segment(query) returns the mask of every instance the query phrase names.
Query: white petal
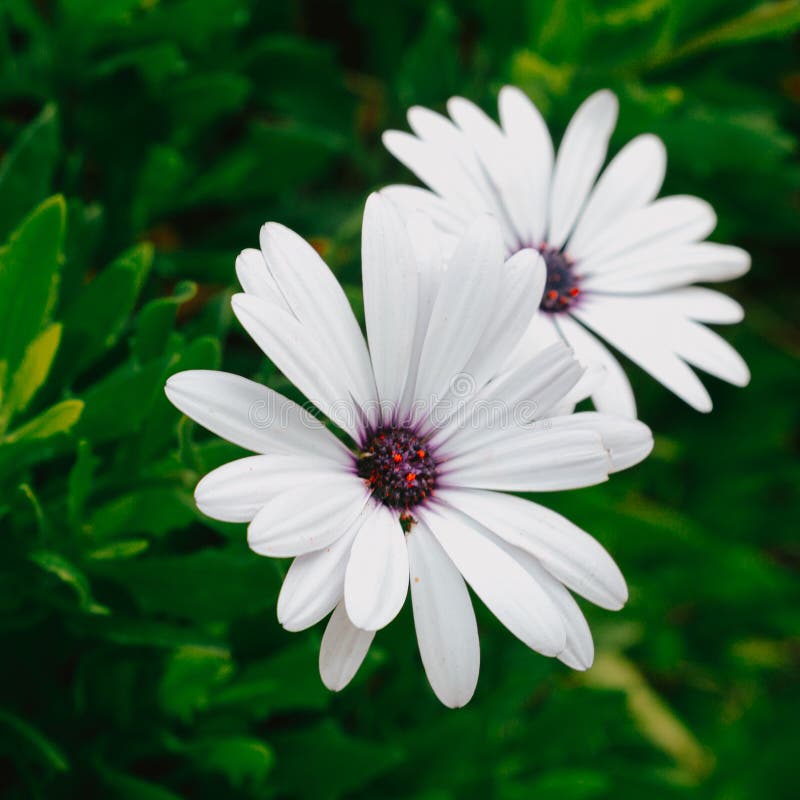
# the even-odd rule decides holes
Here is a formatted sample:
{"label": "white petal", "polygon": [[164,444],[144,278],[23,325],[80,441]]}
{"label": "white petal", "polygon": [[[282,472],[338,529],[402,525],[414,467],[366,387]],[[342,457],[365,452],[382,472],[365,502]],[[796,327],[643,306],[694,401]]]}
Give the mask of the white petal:
{"label": "white petal", "polygon": [[716,226],[716,216],[711,206],[699,198],[688,196],[671,196],[660,198],[619,218],[599,235],[593,238],[591,250],[580,262],[581,274],[610,273],[615,259],[625,256],[646,264],[645,250],[670,248],[704,239]]}
{"label": "white petal", "polygon": [[594,661],[594,644],[590,628],[580,608],[568,590],[545,569],[536,558],[524,551],[506,544],[513,556],[541,586],[561,615],[566,630],[566,644],[564,650],[558,654],[558,659],[572,668],[581,671],[588,669]]}
{"label": "white petal", "polygon": [[339,474],[320,481],[314,476],[300,485],[282,492],[267,502],[248,526],[248,544],[257,554],[274,557],[297,556],[327,547],[344,534],[367,503],[368,491],[363,481],[354,475]]}
{"label": "white petal", "polygon": [[573,309],[573,315],[604,338],[665,386],[697,410],[707,412],[713,407],[708,392],[694,373],[675,353],[666,328],[666,319],[663,314],[656,315],[657,308],[635,297],[628,298],[605,296],[587,298]]}
{"label": "white petal", "polygon": [[496,441],[498,428],[510,428],[515,425],[520,426],[547,415],[553,406],[559,403],[580,378],[582,370],[567,346],[561,342],[556,342],[518,367],[492,381],[461,409],[454,411],[453,417],[440,427],[430,440],[443,457],[456,457]]}
{"label": "white petal", "polygon": [[594,430],[600,435],[611,459],[611,471],[616,472],[630,467],[642,461],[653,449],[653,438],[650,429],[642,422],[618,416],[593,412],[579,412],[568,416],[550,417],[545,423],[550,430]]}
{"label": "white petal", "polygon": [[392,203],[377,194],[371,194],[365,206],[362,230],[362,268],[365,316],[371,357],[381,405],[389,404],[393,416],[397,413],[402,391],[407,379],[414,340],[418,298],[418,276],[410,241],[405,227]]}
{"label": "white petal", "polygon": [[537,251],[525,248],[508,259],[502,269],[503,277],[495,309],[483,336],[464,369],[465,373],[472,377],[474,386],[478,390],[499,373],[509,355],[514,349],[529,325],[538,308],[546,280],[546,267],[543,259]]}
{"label": "white petal", "polygon": [[365,522],[356,536],[347,567],[345,579],[345,602],[349,618],[356,626],[365,630],[377,630],[389,624],[402,608],[408,589],[408,555],[403,531],[399,521],[399,514],[379,505]]}
{"label": "white petal", "polygon": [[618,112],[618,102],[614,94],[606,89],[592,95],[578,108],[567,127],[556,158],[551,195],[547,239],[550,246],[560,248],[569,236],[605,158],[609,140],[615,126]]}
{"label": "white petal", "polygon": [[405,414],[410,410],[415,397],[417,374],[416,365],[418,364],[436,297],[439,290],[445,269],[441,238],[429,217],[419,212],[415,212],[408,217],[407,224],[408,233],[411,240],[418,272],[417,277],[418,292],[416,322],[413,334],[413,342],[409,362],[412,367],[409,372],[403,392],[401,408]]}
{"label": "white petal", "polygon": [[628,596],[626,584],[620,570],[606,551],[595,539],[560,515],[544,507],[521,498],[496,492],[452,490],[447,489],[439,493],[442,500],[459,509],[514,546],[526,551],[538,559],[551,574],[573,591],[603,608],[617,610],[625,604]]}
{"label": "white petal", "polygon": [[560,615],[545,592],[515,560],[478,530],[478,526],[455,509],[436,507],[422,510],[419,515],[433,533],[447,554],[476,593],[492,612],[509,630],[529,647],[545,655],[554,656],[563,651],[566,641],[566,633]]}
{"label": "white petal", "polygon": [[675,327],[675,335],[672,339],[676,353],[690,364],[720,379],[737,386],[746,386],[750,380],[750,371],[745,361],[731,345],[715,332],[694,321],[685,319]]}
{"label": "white petal", "polygon": [[293,631],[303,630],[317,623],[331,612],[343,597],[345,573],[350,551],[355,535],[359,529],[367,512],[364,510],[343,535],[329,546],[317,551],[296,557],[285,576],[278,599],[277,608],[278,620],[286,630]]}
{"label": "white petal", "polygon": [[503,364],[502,371],[504,373],[514,370],[528,363],[531,358],[546,348],[556,343],[562,343],[564,339],[554,322],[555,314],[542,312],[538,308],[529,325],[517,344]]}
{"label": "white petal", "polygon": [[500,230],[490,217],[482,216],[475,221],[462,239],[447,268],[434,304],[417,371],[416,398],[422,405],[421,416],[430,411],[450,390],[453,380],[462,371],[484,333],[490,320],[500,285],[503,251]]}
{"label": "white petal", "polygon": [[260,240],[263,253],[277,284],[293,313],[304,326],[315,333],[316,339],[327,347],[329,358],[333,359],[339,370],[348,376],[348,386],[361,405],[369,403],[375,397],[370,363],[363,336],[345,294],[336,278],[312,246],[301,237],[289,229],[276,223],[268,223],[262,227]]}
{"label": "white petal", "polygon": [[666,168],[666,150],[660,139],[650,134],[644,134],[630,141],[609,164],[595,186],[568,242],[569,253],[575,260],[591,254],[593,239],[621,216],[646,204],[655,198],[662,185]]}
{"label": "white petal", "polygon": [[331,616],[323,636],[320,649],[319,664],[321,678],[325,686],[332,691],[340,691],[352,680],[364,660],[374,637],[374,631],[364,631],[354,626],[347,617],[344,602],[340,602]]}
{"label": "white petal", "polygon": [[416,213],[421,213],[427,216],[432,220],[443,237],[448,237],[447,241],[452,240],[452,247],[445,249],[446,253],[451,253],[472,216],[470,212],[445,200],[429,190],[414,186],[398,184],[387,186],[380,190],[381,194],[391,200],[406,220]]}
{"label": "white petal", "polygon": [[527,188],[523,209],[528,220],[524,241],[535,246],[544,241],[547,216],[547,208],[554,155],[552,142],[547,126],[538,110],[524,93],[515,87],[507,86],[501,89],[499,97],[499,109],[501,122],[519,169],[520,176]]}
{"label": "white petal", "polygon": [[675,308],[680,308],[686,316],[700,322],[722,324],[739,323],[744,317],[744,310],[738,302],[724,294],[708,288],[695,286],[690,286],[665,292],[661,295],[664,300],[673,303]]}
{"label": "white petal", "polygon": [[165,392],[170,401],[182,412],[209,430],[231,442],[254,452],[309,455],[345,464],[351,459],[345,446],[326,428],[323,422],[292,401],[264,386],[236,375],[210,370],[191,370],[172,375],[166,383]]}
{"label": "white petal", "polygon": [[498,125],[473,103],[460,97],[453,97],[447,103],[449,114],[469,140],[477,155],[485,175],[490,184],[488,188],[496,216],[502,223],[507,252],[514,252],[521,246],[534,244],[527,240],[528,218],[526,176],[521,173],[512,148]]}
{"label": "white petal", "polygon": [[285,300],[268,268],[261,251],[253,248],[249,248],[242,251],[236,260],[235,268],[239,282],[245,292],[277,304],[288,310]]}
{"label": "white petal", "polygon": [[[488,198],[480,185],[476,186],[475,173],[464,168],[464,162],[459,160],[459,154],[463,154],[462,145],[456,137],[450,139],[446,145],[421,140],[410,134],[398,131],[387,131],[381,136],[386,149],[407,167],[424,183],[440,196],[469,216],[473,216],[486,211]],[[453,127],[457,136],[459,132]]]}
{"label": "white petal", "polygon": [[441,702],[451,708],[465,706],[474,693],[479,675],[480,652],[477,625],[468,590],[459,572],[425,524],[419,522],[412,527],[406,538],[408,548],[412,605],[417,639],[424,668],[432,688]]}
{"label": "white petal", "polygon": [[628,378],[618,361],[592,334],[566,314],[561,314],[556,324],[565,339],[573,349],[577,358],[586,366],[598,365],[604,369],[605,377],[592,392],[592,400],[598,411],[630,418],[636,418],[636,405],[634,395]]}
{"label": "white petal", "polygon": [[658,243],[631,251],[604,261],[597,260],[594,274],[588,275],[583,283],[584,288],[599,292],[638,294],[684,286],[695,281],[716,282],[738,278],[750,269],[750,255],[740,248],[708,242],[673,246],[663,246]]}
{"label": "white petal", "polygon": [[303,481],[326,481],[337,478],[342,468],[328,461],[306,457],[279,455],[264,455],[239,459],[223,465],[204,476],[195,488],[195,499],[199,509],[210,518],[231,522],[249,522],[270,499]]}
{"label": "white petal", "polygon": [[521,427],[513,424],[508,427],[495,429],[495,439],[462,455],[456,455],[441,466],[441,484],[449,486],[492,489],[507,491],[550,491],[585,487],[606,481],[612,465],[600,436],[592,430],[571,431],[547,430],[547,419],[530,426]]}
{"label": "white petal", "polygon": [[256,343],[284,374],[318,408],[336,424],[355,437],[359,430],[360,415],[353,398],[351,382],[338,367],[339,361],[331,355],[329,344],[322,344],[312,332],[291,314],[252,295],[239,294],[232,297],[232,307],[241,324]]}

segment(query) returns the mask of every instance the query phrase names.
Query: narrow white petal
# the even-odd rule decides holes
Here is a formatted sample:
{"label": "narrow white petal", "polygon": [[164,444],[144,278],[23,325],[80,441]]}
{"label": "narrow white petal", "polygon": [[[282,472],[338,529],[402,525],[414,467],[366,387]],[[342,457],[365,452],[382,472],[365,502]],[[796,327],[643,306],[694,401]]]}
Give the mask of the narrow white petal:
{"label": "narrow white petal", "polygon": [[[385,187],[380,190],[381,194],[391,200],[405,219],[416,213],[421,213],[429,217],[443,236],[453,241],[453,248],[472,216],[470,212],[443,199],[430,190],[408,185],[397,184]],[[446,248],[446,252],[450,252],[452,248]]]}
{"label": "narrow white petal", "polygon": [[165,389],[168,398],[179,410],[212,432],[252,452],[308,455],[331,460],[345,465],[350,459],[347,449],[325,426],[323,422],[292,401],[262,385],[233,374],[208,370],[193,370],[177,373],[168,379]]}
{"label": "narrow white petal", "polygon": [[526,177],[520,170],[513,148],[498,125],[473,103],[460,97],[453,97],[447,103],[449,114],[468,139],[474,149],[486,178],[497,217],[503,224],[507,252],[513,252],[523,245],[532,245],[527,239],[528,231],[528,195]]}
{"label": "narrow white petal", "polygon": [[560,402],[581,377],[582,369],[567,346],[561,342],[556,342],[505,374],[493,380],[462,408],[454,410],[453,416],[432,435],[431,442],[444,457],[455,457],[472,451],[496,440],[498,430],[522,425],[546,416],[554,405]]}
{"label": "narrow white petal", "polygon": [[453,380],[464,368],[489,324],[500,285],[503,253],[500,231],[496,223],[489,216],[482,216],[475,221],[462,239],[448,265],[432,310],[427,333],[421,351],[417,374],[416,399],[424,406],[420,416],[434,407],[450,390]]}
{"label": "narrow white petal", "polygon": [[275,303],[283,308],[289,309],[268,267],[260,250],[249,248],[242,251],[236,259],[235,268],[239,282],[245,292]]}
{"label": "narrow white petal", "polygon": [[595,412],[581,412],[565,416],[551,417],[546,422],[549,429],[562,431],[593,430],[600,435],[611,460],[611,471],[616,472],[630,467],[642,461],[652,451],[653,445],[652,433],[647,425],[639,421],[609,414],[603,414]]}
{"label": "narrow white petal", "polygon": [[746,273],[750,267],[750,255],[741,248],[709,242],[668,246],[653,244],[605,260],[599,259],[594,262],[593,273],[588,275],[583,283],[584,288],[599,292],[634,294],[672,289],[697,281],[716,282],[735,279]]}
{"label": "narrow white petal", "polygon": [[276,557],[297,556],[327,547],[346,532],[367,503],[368,493],[363,481],[354,475],[340,474],[321,481],[314,476],[300,485],[282,492],[267,502],[258,513],[248,527],[248,544],[253,551],[261,555]]}
{"label": "narrow white petal", "polygon": [[591,631],[580,607],[567,589],[546,570],[536,558],[524,551],[506,544],[513,556],[541,586],[561,615],[566,630],[566,644],[564,650],[556,657],[568,666],[574,669],[583,671],[591,667],[594,659],[594,645]]}
{"label": "narrow white petal", "polygon": [[463,454],[458,454],[443,464],[441,471],[441,484],[449,486],[492,489],[506,491],[549,491],[579,488],[605,482],[611,469],[611,462],[600,435],[591,430],[563,431],[547,428],[547,419],[530,426],[513,425],[493,431],[494,439]]}
{"label": "narrow white petal", "polygon": [[464,168],[463,162],[458,159],[460,147],[458,140],[450,140],[447,146],[422,140],[410,134],[398,131],[388,131],[383,134],[382,140],[386,149],[414,173],[418,178],[440,196],[458,207],[470,217],[486,211],[487,198],[480,185],[476,185],[474,173]]}
{"label": "narrow white petal", "polygon": [[626,584],[620,570],[606,551],[595,539],[560,515],[544,507],[521,498],[496,492],[453,490],[448,489],[439,493],[442,500],[459,509],[514,546],[526,551],[538,559],[551,574],[573,591],[603,608],[617,610],[625,604],[628,596]]}
{"label": "narrow white petal", "polygon": [[744,317],[744,309],[737,301],[722,293],[705,287],[689,286],[665,292],[661,295],[664,300],[671,303],[689,318],[700,322],[722,324],[731,324],[740,322]]}
{"label": "narrow white petal", "polygon": [[374,388],[369,358],[363,336],[346,296],[335,276],[311,245],[291,230],[279,224],[270,222],[262,227],[260,239],[262,251],[278,286],[292,312],[305,327],[314,332],[318,341],[326,345],[329,355],[342,373],[347,376],[351,392],[363,406],[374,399]]}
{"label": "narrow white petal", "polygon": [[536,246],[544,240],[547,216],[547,209],[554,157],[553,144],[546,124],[538,110],[525,94],[516,87],[506,86],[501,89],[499,97],[499,110],[501,122],[519,169],[519,173],[527,189],[524,205],[524,210],[528,220],[524,242]]}
{"label": "narrow white petal", "polygon": [[350,551],[355,535],[359,529],[367,512],[363,511],[339,539],[323,549],[296,557],[285,576],[278,599],[277,608],[278,620],[285,629],[293,632],[303,630],[317,623],[331,612],[343,597],[345,573]]}
{"label": "narrow white petal", "polygon": [[356,435],[359,429],[359,411],[353,399],[353,388],[350,381],[338,367],[339,359],[331,356],[330,343],[323,343],[291,314],[252,295],[239,294],[232,297],[232,307],[241,324],[256,343],[286,376],[318,408],[340,427],[352,435]]}
{"label": "narrow white petal", "polygon": [[630,141],[609,164],[595,186],[568,242],[568,249],[571,256],[577,260],[591,254],[593,239],[622,216],[652,201],[662,186],[666,168],[666,149],[658,137],[646,133]]}
{"label": "narrow white petal", "polygon": [[707,236],[716,226],[716,216],[711,206],[706,202],[693,196],[671,196],[660,198],[645,206],[634,210],[617,219],[600,234],[593,238],[591,251],[580,260],[580,271],[585,275],[610,272],[613,260],[625,257],[646,262],[643,251],[657,248],[671,248],[699,241]]}
{"label": "narrow white petal", "polygon": [[364,631],[354,626],[347,617],[344,602],[340,602],[331,616],[323,636],[320,649],[319,664],[321,678],[325,686],[332,691],[340,691],[352,680],[364,660],[375,635],[374,631]]}
{"label": "narrow white petal", "polygon": [[737,386],[746,386],[750,380],[750,371],[745,361],[735,349],[717,333],[692,320],[685,319],[675,327],[676,335],[672,340],[674,344],[676,353],[690,364],[720,379]]}
{"label": "narrow white petal", "polygon": [[365,206],[362,230],[362,268],[365,316],[371,357],[381,405],[390,404],[393,414],[397,414],[402,391],[407,379],[414,340],[418,299],[418,276],[413,252],[407,231],[392,203],[378,194],[371,194]]}
{"label": "narrow white petal", "polygon": [[424,668],[432,688],[441,702],[451,708],[465,706],[474,693],[479,675],[480,650],[476,619],[469,594],[461,574],[424,523],[419,522],[412,527],[406,538],[408,548],[412,605],[417,639]]}
{"label": "narrow white petal", "polygon": [[529,325],[538,308],[546,280],[546,269],[543,258],[536,250],[524,249],[508,259],[502,268],[502,281],[494,312],[482,337],[464,369],[465,373],[471,377],[476,391],[498,374],[509,355],[514,349]]}
{"label": "narrow white petal", "polygon": [[560,314],[556,324],[564,338],[573,349],[576,356],[584,366],[599,365],[605,372],[605,378],[592,390],[592,400],[598,411],[630,418],[637,418],[636,405],[631,384],[619,362],[600,341],[567,314]]}
{"label": "narrow white petal", "polygon": [[566,632],[560,615],[546,594],[521,565],[483,534],[477,524],[453,508],[438,507],[425,509],[419,515],[433,533],[439,543],[478,596],[508,629],[529,647],[545,655],[556,656],[563,650],[566,642]]}
{"label": "narrow white petal", "polygon": [[615,126],[618,112],[618,102],[614,94],[607,90],[602,90],[588,97],[574,114],[566,130],[556,158],[550,202],[547,240],[550,246],[558,248],[562,246],[570,234],[592,186],[604,162],[609,140]]}
{"label": "narrow white petal", "polygon": [[249,522],[270,499],[303,481],[317,481],[324,482],[337,477],[341,472],[341,467],[328,461],[307,457],[279,455],[262,455],[239,459],[220,466],[202,478],[195,490],[195,500],[200,510],[210,518],[231,522]]}
{"label": "narrow white petal", "polygon": [[667,331],[669,327],[669,317],[657,313],[658,308],[641,300],[645,298],[602,297],[586,296],[585,302],[574,308],[573,315],[604,338],[657,380],[697,410],[707,412],[713,407],[709,394],[696,375],[675,353]]}
{"label": "narrow white petal", "polygon": [[354,541],[346,571],[344,596],[348,617],[356,626],[365,630],[377,630],[389,624],[402,608],[408,589],[409,566],[405,537],[397,514],[384,506],[378,506],[363,524]]}

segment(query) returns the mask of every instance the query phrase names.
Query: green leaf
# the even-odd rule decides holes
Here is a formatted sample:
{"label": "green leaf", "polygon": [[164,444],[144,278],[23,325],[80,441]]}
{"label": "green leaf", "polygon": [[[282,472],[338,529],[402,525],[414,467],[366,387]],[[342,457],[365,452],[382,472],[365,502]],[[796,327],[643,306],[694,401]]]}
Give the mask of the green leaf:
{"label": "green leaf", "polygon": [[103,353],[114,345],[127,324],[152,263],[154,250],[151,243],[145,242],[133,248],[119,257],[86,287],[63,314],[64,336],[61,358],[69,377],[77,375]]}
{"label": "green leaf", "polygon": [[110,770],[100,766],[99,771],[103,782],[116,800],[183,800],[180,796],[156,784],[135,777]]}
{"label": "green leaf", "polygon": [[243,547],[241,552],[235,553],[222,550],[207,550],[183,556],[166,556],[116,561],[92,562],[91,572],[114,581],[127,588],[132,598],[145,613],[162,613],[173,618],[183,618],[199,621],[227,621],[266,610],[274,606],[278,579],[274,563],[256,556]]}
{"label": "green leaf", "polygon": [[78,444],[76,460],[68,478],[68,488],[67,503],[69,520],[74,529],[78,529],[82,521],[84,505],[91,492],[94,473],[98,461],[92,454],[90,443],[83,438]]}
{"label": "green leaf", "polygon": [[40,332],[54,304],[59,269],[61,262],[66,210],[63,198],[57,195],[44,202],[25,219],[4,248],[0,249],[0,360],[8,363],[6,381],[15,372],[28,346]]}
{"label": "green leaf", "polygon": [[95,540],[107,539],[113,536],[132,534],[146,534],[157,536],[185,527],[197,518],[193,496],[185,490],[166,486],[161,486],[128,493],[98,508],[92,517],[88,527],[89,532]]}
{"label": "green leaf", "polygon": [[9,391],[3,396],[0,411],[0,431],[4,430],[15,414],[25,410],[37,391],[46,380],[60,343],[62,327],[60,323],[54,323],[47,328],[27,347],[21,364],[12,377]]}
{"label": "green leaf", "polygon": [[6,236],[13,225],[20,220],[25,213],[49,193],[58,155],[59,141],[57,109],[54,104],[48,104],[34,120],[26,127],[0,165],[0,238]]}
{"label": "green leaf", "polygon": [[139,430],[143,425],[149,410],[157,394],[162,391],[165,368],[165,361],[157,359],[143,366],[127,364],[107,374],[84,394],[86,408],[77,431],[79,435],[87,437],[94,443],[109,441],[128,435]]}
{"label": "green leaf", "polygon": [[[23,745],[25,752],[34,757],[37,762],[58,772],[65,772],[69,770],[69,763],[62,750],[31,724],[7,711],[0,709],[0,728],[4,728]],[[8,741],[7,737],[0,736],[0,742]],[[0,745],[1,749],[5,750],[4,746]]]}
{"label": "green leaf", "polygon": [[71,430],[81,416],[84,406],[83,400],[69,399],[56,404],[32,420],[8,434],[0,443],[0,445],[9,445],[36,440],[46,439]]}
{"label": "green leaf", "polygon": [[195,761],[200,770],[223,773],[235,787],[242,787],[248,784],[255,787],[262,786],[273,765],[274,757],[272,750],[261,740],[243,736],[209,736],[183,746],[183,752]]}
{"label": "green leaf", "polygon": [[712,50],[719,47],[750,42],[762,39],[788,36],[800,27],[800,2],[796,0],[778,0],[774,2],[763,3],[691,39],[683,45],[650,61],[650,66],[659,66]]}
{"label": "green leaf", "polygon": [[148,549],[150,542],[145,539],[131,539],[118,542],[102,547],[91,550],[86,553],[86,557],[95,560],[110,560],[132,558],[142,553]]}
{"label": "green leaf", "polygon": [[36,551],[30,555],[30,559],[45,571],[57,578],[72,589],[78,599],[80,608],[88,613],[103,615],[110,613],[108,609],[94,601],[88,579],[77,567],[60,554],[52,551]]}
{"label": "green leaf", "polygon": [[160,684],[159,691],[160,704],[167,713],[184,721],[189,721],[195,713],[208,707],[210,695],[214,687],[228,679],[234,671],[230,652],[219,648],[189,646],[179,647],[170,658]]}
{"label": "green leaf", "polygon": [[144,306],[137,316],[132,346],[133,354],[141,364],[164,354],[168,337],[173,329],[178,308],[196,296],[197,285],[190,281],[183,281],[176,286],[171,297],[161,297],[151,301]]}

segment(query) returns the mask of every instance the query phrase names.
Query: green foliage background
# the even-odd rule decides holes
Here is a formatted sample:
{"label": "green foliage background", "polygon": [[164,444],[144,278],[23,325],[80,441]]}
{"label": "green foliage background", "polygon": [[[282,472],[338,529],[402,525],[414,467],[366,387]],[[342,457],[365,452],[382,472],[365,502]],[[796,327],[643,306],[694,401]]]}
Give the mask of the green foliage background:
{"label": "green foliage background", "polygon": [[[0,789],[7,798],[421,798],[729,800],[796,798],[800,733],[798,542],[798,230],[799,2],[726,0],[418,0],[404,3],[218,0],[4,0],[0,5],[0,255]],[[464,94],[494,113],[497,89],[509,80],[526,89],[560,133],[579,101],[604,85],[619,93],[622,112],[612,151],[637,132],[652,131],[666,140],[670,161],[665,193],[695,193],[713,202],[720,220],[715,237],[752,251],[753,272],[729,290],[747,306],[747,322],[726,333],[753,367],[753,385],[740,391],[709,379],[717,408],[709,417],[694,413],[640,372],[632,371],[642,416],[658,434],[655,452],[646,463],[601,487],[544,498],[606,543],[630,581],[631,601],[617,614],[587,609],[599,647],[596,666],[583,676],[528,651],[479,607],[483,661],[477,696],[465,710],[448,712],[432,696],[419,663],[409,608],[380,636],[355,682],[339,696],[326,692],[316,675],[320,629],[289,635],[275,621],[275,602],[284,565],[248,552],[243,526],[216,524],[195,512],[191,492],[199,476],[238,453],[179,416],[162,395],[165,378],[179,369],[220,366],[294,393],[232,320],[233,261],[267,219],[279,220],[314,241],[340,277],[360,314],[358,232],[366,192],[407,175],[379,145],[381,129],[404,126],[404,109],[416,102],[440,108],[449,95]]]}

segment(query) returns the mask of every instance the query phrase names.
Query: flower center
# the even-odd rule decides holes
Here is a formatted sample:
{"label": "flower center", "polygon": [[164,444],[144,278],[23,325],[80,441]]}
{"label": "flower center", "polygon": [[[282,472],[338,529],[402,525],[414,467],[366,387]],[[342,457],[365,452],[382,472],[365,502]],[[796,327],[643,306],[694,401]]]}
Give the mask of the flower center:
{"label": "flower center", "polygon": [[408,511],[428,497],[434,489],[436,476],[436,465],[422,438],[407,428],[385,426],[368,433],[357,460],[357,473],[372,489],[374,497],[393,509]]}
{"label": "flower center", "polygon": [[547,275],[544,293],[540,305],[541,310],[549,312],[565,311],[575,304],[580,295],[579,278],[576,274],[574,261],[560,250],[543,245],[539,248],[545,262]]}

